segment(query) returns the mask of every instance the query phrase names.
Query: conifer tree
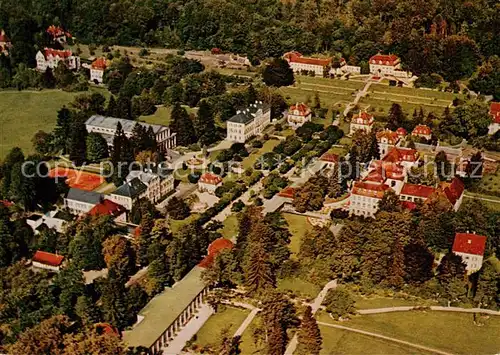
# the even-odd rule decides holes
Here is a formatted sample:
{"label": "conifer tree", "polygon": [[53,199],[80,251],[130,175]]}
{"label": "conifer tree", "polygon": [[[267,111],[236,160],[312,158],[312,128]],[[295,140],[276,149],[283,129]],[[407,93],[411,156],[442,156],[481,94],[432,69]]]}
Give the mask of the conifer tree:
{"label": "conifer tree", "polygon": [[62,154],[67,154],[69,147],[69,142],[68,137],[70,136],[71,128],[71,111],[64,106],[57,112],[57,117],[56,126],[54,130],[54,144],[57,148],[62,150]]}
{"label": "conifer tree", "polygon": [[313,316],[311,306],[307,306],[304,313],[298,333],[298,340],[297,353],[305,355],[318,355],[320,352],[322,343],[322,339],[319,328],[317,324],[316,320]]}
{"label": "conifer tree", "polygon": [[76,165],[80,165],[84,163],[86,159],[86,142],[87,132],[85,124],[81,121],[77,119],[74,119],[71,128],[69,143],[70,141],[69,152],[69,159],[75,163]]}
{"label": "conifer tree", "polygon": [[172,123],[171,127],[174,132],[177,133],[177,144],[181,146],[187,146],[196,142],[196,135],[192,120],[191,119],[185,109],[181,107],[179,103],[175,103],[172,109],[171,117],[172,119]]}
{"label": "conifer tree", "polygon": [[96,162],[104,158],[108,157],[109,153],[108,150],[108,146],[106,140],[99,134],[94,132],[88,133],[86,145],[87,149],[86,154],[86,159],[91,162]]}
{"label": "conifer tree", "polygon": [[117,103],[114,95],[111,95],[106,109],[106,115],[110,117],[117,117],[116,110],[117,112]]}
{"label": "conifer tree", "polygon": [[254,104],[257,99],[257,93],[255,89],[252,84],[250,84],[247,90],[246,95],[246,99],[247,105]]}
{"label": "conifer tree", "polygon": [[214,117],[212,109],[207,101],[204,100],[199,103],[199,108],[195,122],[195,127],[197,136],[201,145],[208,145],[215,142],[217,139],[217,131],[215,126]]}
{"label": "conifer tree", "polygon": [[269,261],[269,256],[265,249],[263,242],[255,242],[247,245],[248,255],[245,270],[245,283],[249,294],[255,294],[267,288],[275,287],[276,280]]}

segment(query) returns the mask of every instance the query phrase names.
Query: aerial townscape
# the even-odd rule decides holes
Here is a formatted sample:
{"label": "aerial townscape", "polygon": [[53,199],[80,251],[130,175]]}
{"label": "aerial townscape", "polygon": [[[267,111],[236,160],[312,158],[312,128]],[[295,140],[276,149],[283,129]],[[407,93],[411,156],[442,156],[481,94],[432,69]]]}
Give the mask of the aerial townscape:
{"label": "aerial townscape", "polygon": [[225,355],[500,354],[500,12],[499,1],[418,0],[226,0],[62,2],[4,0],[0,12],[0,355],[147,355],[202,354]]}

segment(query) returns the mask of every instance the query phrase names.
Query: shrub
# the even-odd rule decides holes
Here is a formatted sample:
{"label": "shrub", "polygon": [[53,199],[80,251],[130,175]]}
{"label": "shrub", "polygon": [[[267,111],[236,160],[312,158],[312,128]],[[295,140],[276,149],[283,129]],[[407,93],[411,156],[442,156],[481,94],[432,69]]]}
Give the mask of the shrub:
{"label": "shrub", "polygon": [[197,184],[199,179],[200,179],[200,175],[195,173],[192,173],[188,175],[188,181],[193,184]]}
{"label": "shrub", "polygon": [[245,206],[245,204],[240,200],[236,202],[232,205],[231,211],[234,212],[240,212]]}
{"label": "shrub", "polygon": [[343,317],[355,313],[355,302],[348,290],[342,287],[337,287],[337,288],[329,290],[327,295],[324,300],[322,304],[326,306],[327,313],[328,311],[334,318]]}
{"label": "shrub", "polygon": [[141,58],[142,57],[149,55],[150,53],[146,48],[142,48],[139,52],[138,54]]}
{"label": "shrub", "polygon": [[252,147],[255,148],[261,148],[263,147],[263,143],[259,140],[254,140],[252,143]]}

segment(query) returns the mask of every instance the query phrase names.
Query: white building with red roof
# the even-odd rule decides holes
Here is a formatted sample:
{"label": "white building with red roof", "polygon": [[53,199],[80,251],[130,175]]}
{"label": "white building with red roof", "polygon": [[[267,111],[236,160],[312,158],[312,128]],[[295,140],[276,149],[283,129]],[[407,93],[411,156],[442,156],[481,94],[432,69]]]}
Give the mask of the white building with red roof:
{"label": "white building with red roof", "polygon": [[382,183],[367,181],[355,181],[351,191],[349,210],[350,214],[367,217],[373,217],[378,210],[378,204],[382,199],[386,191],[387,191],[391,188],[387,185]]}
{"label": "white building with red roof", "polygon": [[413,130],[411,134],[412,136],[424,138],[427,140],[430,140],[432,136],[432,132],[431,128],[426,125],[417,125]]}
{"label": "white building with red roof", "polygon": [[365,111],[360,111],[360,112],[352,117],[350,125],[350,135],[354,134],[355,131],[360,130],[364,130],[367,132],[371,132],[374,122],[374,116],[370,114]]}
{"label": "white building with red roof", "polygon": [[304,57],[301,53],[296,51],[284,53],[283,57],[289,64],[291,68],[295,73],[299,73],[302,71],[314,72],[318,76],[322,77],[324,75],[325,71],[329,72],[329,67],[332,62],[332,57],[322,58]]}
{"label": "white building with red roof", "polygon": [[386,129],[376,133],[376,136],[379,148],[380,157],[383,158],[388,152],[390,148],[396,146],[400,139],[400,135],[388,129]]}
{"label": "white building with red roof", "polygon": [[474,233],[470,233],[456,233],[452,249],[452,252],[461,257],[464,264],[466,264],[466,270],[468,274],[473,273],[481,269],[483,261],[483,257],[487,240],[486,236],[478,235]]}
{"label": "white building with red roof", "polygon": [[64,258],[64,256],[38,250],[32,258],[32,266],[36,268],[48,270],[56,272],[60,271]]}
{"label": "white building with red roof", "polygon": [[458,211],[459,208],[462,202],[465,189],[465,186],[461,179],[455,176],[450,182],[441,182],[438,188],[438,192],[442,194],[447,198],[451,205],[454,211]]}
{"label": "white building with red roof", "polygon": [[39,50],[36,56],[36,60],[37,64],[36,68],[38,71],[45,72],[47,68],[51,68],[53,70],[62,62],[71,70],[78,70],[80,67],[80,57],[73,55],[72,50],[58,50],[49,48],[45,48],[43,52]]}
{"label": "white building with red roof", "polygon": [[408,78],[412,76],[412,74],[401,69],[401,62],[399,57],[393,54],[386,55],[378,53],[370,58],[369,61],[370,73],[377,76],[381,77],[386,76],[390,76]]}
{"label": "white building with red roof", "polygon": [[126,210],[123,206],[112,201],[108,199],[104,199],[94,206],[88,213],[88,215],[93,216],[109,216],[113,217],[116,222],[120,222],[125,223],[127,219],[126,218]]}
{"label": "white building with red roof", "polygon": [[50,25],[47,29],[46,31],[53,40],[58,42],[62,44],[64,44],[67,42],[67,38],[72,38],[72,35],[68,32],[64,31],[61,27],[53,25]]}
{"label": "white building with red roof", "polygon": [[0,54],[3,54],[7,56],[9,55],[9,51],[12,45],[10,40],[3,29],[1,29],[0,32]]}
{"label": "white building with red roof", "polygon": [[436,191],[434,187],[422,185],[413,184],[405,183],[402,188],[399,196],[402,201],[406,201],[414,203],[418,201],[424,201]]}
{"label": "white building with red roof", "polygon": [[492,102],[491,101],[489,114],[490,114],[492,121],[488,128],[489,128],[488,134],[491,135],[495,134],[496,132],[500,130],[500,102]]}
{"label": "white building with red roof", "polygon": [[325,168],[332,169],[338,164],[339,160],[339,156],[336,154],[325,152],[319,159],[321,162],[321,169]]}
{"label": "white building with red roof", "polygon": [[301,126],[305,123],[311,121],[312,113],[310,109],[306,104],[302,103],[297,103],[291,106],[290,107],[287,113],[287,123],[292,129],[296,129]]}
{"label": "white building with red roof", "polygon": [[220,186],[222,186],[223,181],[221,177],[217,175],[210,173],[204,173],[200,178],[198,182],[198,190],[201,192],[207,192],[213,194],[214,194],[216,189]]}
{"label": "white building with red roof", "polygon": [[107,67],[107,63],[105,58],[104,57],[100,57],[100,58],[95,59],[92,63],[90,67],[90,81],[95,83],[96,84],[101,84],[103,83],[103,79],[104,73]]}

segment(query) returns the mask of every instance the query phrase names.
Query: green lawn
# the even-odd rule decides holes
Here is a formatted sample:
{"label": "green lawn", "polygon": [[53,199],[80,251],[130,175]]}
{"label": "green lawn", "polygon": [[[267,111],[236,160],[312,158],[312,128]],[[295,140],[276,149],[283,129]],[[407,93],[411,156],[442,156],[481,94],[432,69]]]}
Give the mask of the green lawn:
{"label": "green lawn", "polygon": [[317,296],[321,289],[318,285],[312,283],[298,278],[287,278],[278,280],[277,289],[284,291],[290,291],[299,296],[307,297],[312,300]]}
{"label": "green lawn", "polygon": [[139,120],[144,121],[150,124],[152,124],[169,125],[170,123],[171,107],[167,107],[161,106],[163,107],[159,107],[153,115],[145,116],[141,116],[140,115]]}
{"label": "green lawn", "polygon": [[292,257],[296,257],[299,252],[301,240],[304,235],[309,231],[313,229],[313,226],[307,221],[307,217],[288,213],[284,213],[283,215],[289,226],[289,230],[292,235],[289,247],[292,253]]}
{"label": "green lawn", "polygon": [[245,170],[253,166],[259,157],[263,155],[265,153],[270,152],[272,151],[274,147],[278,145],[280,141],[277,139],[269,139],[264,143],[262,148],[261,148],[257,151],[251,154],[247,157],[243,159],[242,166]]}
{"label": "green lawn", "polygon": [[208,320],[198,332],[196,335],[196,339],[195,343],[201,347],[213,345],[218,345],[217,343],[223,331],[227,331],[227,334],[231,336],[235,333],[238,328],[245,319],[249,313],[249,311],[244,309],[227,306],[222,306],[223,309],[211,316]]}
{"label": "green lawn", "polygon": [[500,170],[496,172],[491,174],[487,174],[482,177],[477,187],[477,190],[482,192],[486,194],[500,191]]}
{"label": "green lawn", "polygon": [[190,216],[183,220],[177,220],[169,219],[170,228],[172,232],[174,234],[178,233],[181,228],[186,225],[192,222],[198,218],[200,214],[194,213],[193,212]]}
{"label": "green lawn", "polygon": [[0,91],[0,159],[4,158],[10,149],[16,146],[20,147],[25,154],[33,153],[31,140],[34,134],[40,130],[47,132],[52,131],[55,126],[57,116],[57,112],[63,105],[67,105],[72,102],[75,96],[82,94],[81,92],[76,93],[72,93],[56,90],[45,90],[41,91]]}
{"label": "green lawn", "polygon": [[[473,194],[469,192],[465,192],[469,195],[472,195],[477,197],[489,199],[499,201],[499,202],[497,202],[481,200],[481,203],[492,211],[500,212],[500,199],[498,197],[486,195],[484,194]],[[464,202],[467,198],[471,200],[474,199],[468,196],[464,196]]]}
{"label": "green lawn", "polygon": [[364,335],[320,325],[320,329],[323,340],[321,354],[329,355],[336,354],[378,354],[389,355],[412,354],[428,354],[413,348],[388,341],[371,337]]}
{"label": "green lawn", "polygon": [[[364,330],[426,346],[453,353],[462,354],[491,354],[500,352],[499,336],[500,332],[500,317],[492,316],[488,319],[484,319],[484,326],[478,326],[473,323],[473,315],[464,313],[441,312],[431,311],[424,312],[420,311],[403,312],[357,316],[347,322],[336,323],[345,326]],[[322,312],[318,318],[324,322],[335,323],[327,314]]]}
{"label": "green lawn", "polygon": [[261,321],[259,315],[257,315],[246,329],[242,335],[241,340],[240,348],[242,355],[266,354],[263,350],[263,344],[259,344],[258,346],[254,343],[253,336],[254,329],[261,326]]}

